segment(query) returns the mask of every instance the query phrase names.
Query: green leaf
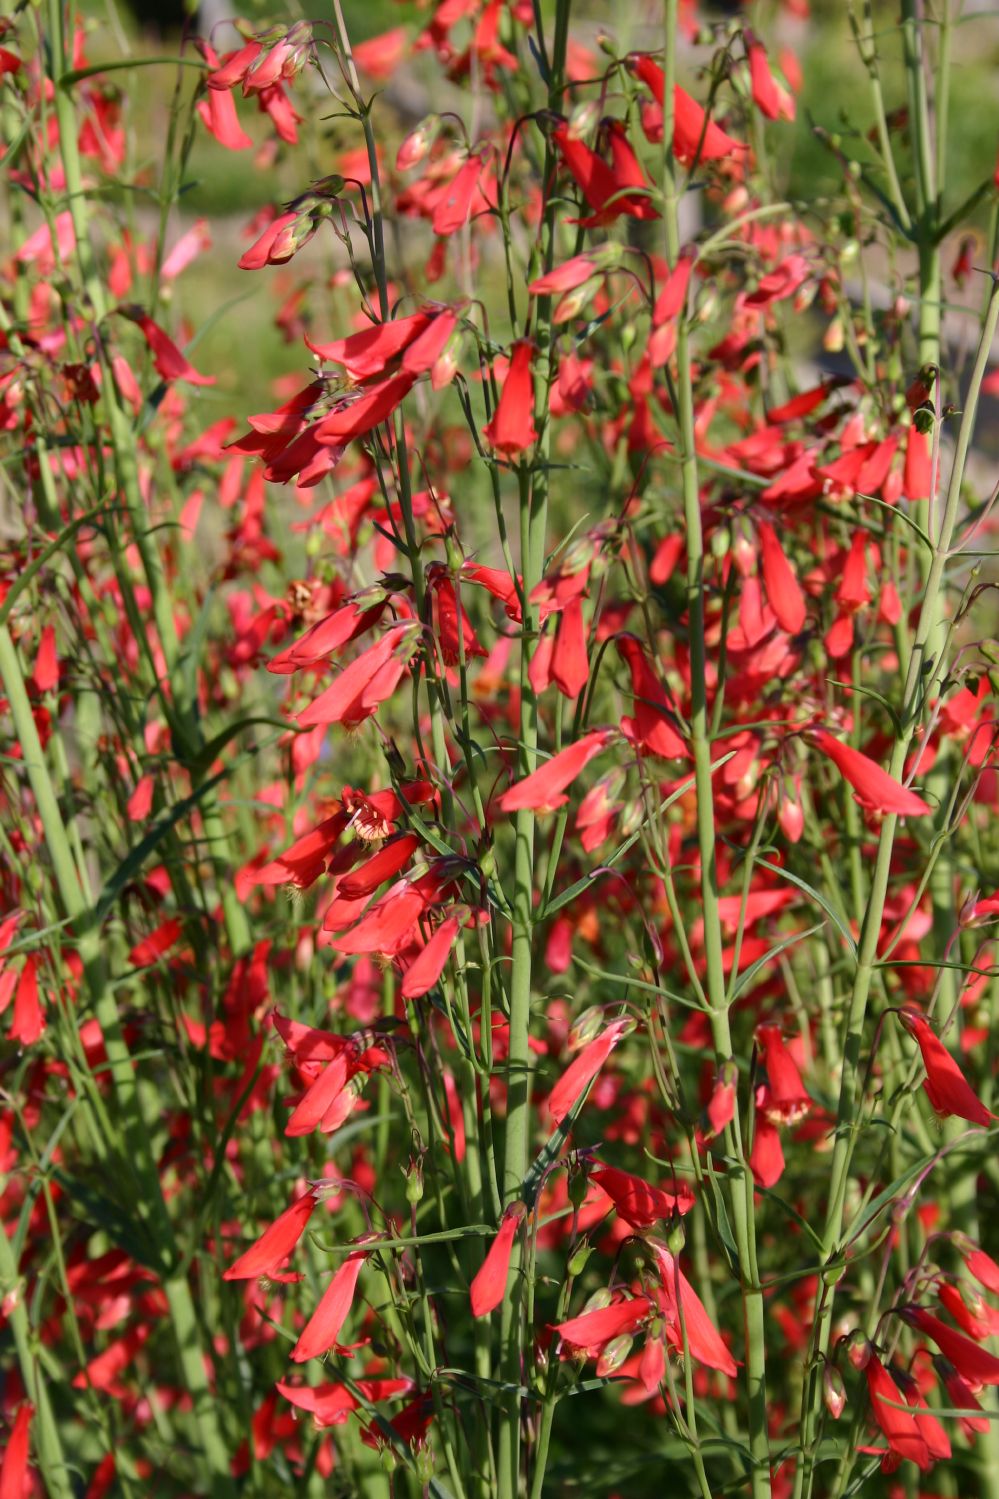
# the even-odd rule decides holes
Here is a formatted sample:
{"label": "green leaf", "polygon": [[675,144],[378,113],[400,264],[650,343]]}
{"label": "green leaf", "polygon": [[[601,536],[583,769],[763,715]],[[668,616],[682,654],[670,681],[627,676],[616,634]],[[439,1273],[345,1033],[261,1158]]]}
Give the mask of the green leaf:
{"label": "green leaf", "polygon": [[759,972],[783,952],[823,929],[825,923],[819,923],[806,930],[794,933],[777,943],[758,959],[742,974],[734,987],[728,1003],[733,1004],[745,990],[750,987]]}
{"label": "green leaf", "polygon": [[58,88],[67,91],[77,83],[94,76],[113,71],[126,71],[130,69],[162,65],[169,65],[195,68],[204,72],[209,71],[209,64],[201,59],[163,56],[114,60],[90,65],[69,71],[61,76],[55,83]]}
{"label": "green leaf", "polygon": [[[134,1204],[120,1204],[101,1190],[82,1179],[77,1170],[67,1171],[57,1169],[51,1174],[62,1190],[74,1216],[91,1231],[99,1227],[111,1241],[139,1263],[161,1275],[166,1268],[161,1253],[147,1232]],[[112,1177],[124,1186],[132,1184],[120,1162]]]}
{"label": "green leaf", "polygon": [[897,711],[893,706],[883,695],[872,688],[856,683],[842,681],[827,676],[825,679],[829,684],[849,692],[854,692],[872,698],[886,711],[891,720],[896,738],[901,738],[903,731],[901,721]]}
{"label": "green leaf", "polygon": [[215,786],[223,780],[228,772],[224,768],[199,785],[190,795],[174,804],[165,815],[156,822],[142,840],[132,849],[107,881],[93,910],[93,920],[99,924],[107,917],[120,893],[141,868],[147,858],[178,823],[184,820]]}
{"label": "green leaf", "polygon": [[534,1208],[544,1177],[557,1160],[569,1136],[590,1091],[588,1086],[577,1100],[570,1111],[550,1137],[529,1169],[521,1185],[519,1195],[529,1210]]}
{"label": "green leaf", "polygon": [[59,533],[31,562],[20,574],[8,591],[0,609],[0,626],[6,623],[18,599],[50,559],[61,550],[77,531],[88,525],[96,522],[97,518],[123,513],[124,507],[111,505],[97,507],[77,517],[62,529]]}
{"label": "green leaf", "polygon": [[772,863],[760,857],[757,862],[762,867],[795,885],[821,908],[829,918],[846,943],[854,959],[857,959],[857,947],[851,935],[835,911],[822,895],[803,879],[786,869]]}
{"label": "green leaf", "polygon": [[287,732],[290,726],[287,720],[279,720],[266,715],[252,715],[235,722],[226,727],[200,748],[191,766],[195,773],[203,772],[211,766],[225,747],[245,728],[255,724],[262,724],[271,726]]}

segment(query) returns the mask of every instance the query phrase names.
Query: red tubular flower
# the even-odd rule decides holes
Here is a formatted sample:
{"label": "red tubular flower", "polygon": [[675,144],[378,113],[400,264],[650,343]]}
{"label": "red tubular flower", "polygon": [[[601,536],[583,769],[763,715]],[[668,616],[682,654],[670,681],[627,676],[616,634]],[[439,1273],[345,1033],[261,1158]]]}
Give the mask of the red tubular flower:
{"label": "red tubular flower", "polygon": [[[397,1437],[412,1447],[425,1441],[429,1428],[434,1417],[433,1397],[424,1392],[392,1415],[392,1428]],[[367,1447],[380,1448],[384,1443],[384,1438],[377,1426],[373,1425],[361,1432],[361,1440]]]}
{"label": "red tubular flower", "polygon": [[903,492],[910,501],[925,500],[929,498],[932,476],[932,458],[926,435],[913,425],[909,429],[906,439],[906,447],[903,474]]}
{"label": "red tubular flower", "polygon": [[[888,1442],[888,1459],[910,1459],[925,1471],[930,1465],[931,1460],[925,1441],[914,1416],[904,1408],[905,1402],[892,1376],[873,1352],[864,1368],[873,1416]],[[895,1464],[891,1462],[889,1472]]]}
{"label": "red tubular flower", "polygon": [[653,368],[658,368],[667,363],[675,351],[678,322],[685,311],[689,284],[695,257],[694,251],[685,250],[679,257],[675,266],[667,275],[664,285],[655,302],[653,312],[653,330],[648,347],[649,358]]}
{"label": "red tubular flower", "polygon": [[446,308],[431,319],[424,330],[410,344],[402,357],[401,366],[403,370],[415,375],[431,371],[433,388],[438,389],[439,385],[435,383],[440,366],[439,362],[444,354],[458,324],[458,313]]}
{"label": "red tubular flower", "polygon": [[686,747],[674,725],[675,719],[666,696],[639,640],[633,635],[622,633],[616,638],[616,648],[629,668],[634,705],[634,724],[630,735],[644,750],[665,759],[672,759],[686,756]]}
{"label": "red tubular flower", "polygon": [[533,296],[550,295],[554,293],[564,294],[577,289],[599,273],[605,263],[606,257],[601,258],[601,251],[579,254],[566,260],[551,271],[529,284],[528,293]]}
{"label": "red tubular flower", "polygon": [[151,933],[132,948],[128,956],[130,963],[137,968],[149,966],[157,962],[176,942],[182,933],[183,925],[179,918],[174,917],[165,921]]}
{"label": "red tubular flower", "polygon": [[[945,1388],[952,1403],[955,1408],[971,1412],[982,1409],[970,1386],[949,1361],[938,1355],[933,1357],[933,1365]],[[989,1431],[990,1422],[987,1416],[976,1417],[972,1414],[961,1418],[961,1427],[969,1438],[975,1434]]]}
{"label": "red tubular flower", "polygon": [[302,727],[339,722],[348,727],[354,726],[373,714],[381,703],[393,692],[407,667],[410,653],[415,646],[419,627],[411,622],[404,621],[389,628],[382,637],[345,668],[334,683],[305,709],[297,718]]}
{"label": "red tubular flower", "polygon": [[353,46],[353,57],[357,66],[375,80],[389,79],[406,57],[408,50],[408,35],[405,27],[399,26],[386,31]]}
{"label": "red tubular flower", "polygon": [[927,1019],[917,1011],[908,1009],[900,1012],[900,1019],[919,1046],[926,1074],[923,1086],[934,1110],[944,1117],[953,1116],[987,1127],[994,1117],[978,1098],[953,1058],[933,1031]]}
{"label": "red tubular flower", "polygon": [[226,149],[237,151],[252,148],[253,140],[240,126],[233,96],[230,92],[210,89],[205,99],[199,101],[196,106],[199,116],[211,135]]}
{"label": "red tubular flower", "polygon": [[[295,1407],[312,1415],[317,1428],[321,1429],[344,1424],[352,1413],[360,1408],[360,1402],[345,1385],[330,1383],[313,1386],[294,1384],[287,1380],[278,1380],[276,1389]],[[410,1393],[414,1382],[408,1378],[379,1377],[355,1381],[357,1388],[367,1402],[374,1403]]]}
{"label": "red tubular flower", "polygon": [[648,1296],[637,1296],[594,1309],[555,1325],[551,1328],[573,1350],[584,1351],[592,1355],[596,1353],[613,1338],[632,1332],[647,1318],[653,1308],[653,1303]]}
{"label": "red tubular flower", "polygon": [[303,1136],[320,1127],[324,1119],[339,1098],[347,1084],[351,1070],[349,1052],[345,1049],[340,1054],[332,1059],[309,1087],[297,1104],[285,1127],[285,1134],[290,1137]]}
{"label": "red tubular flower", "polygon": [[753,1142],[749,1161],[756,1185],[765,1188],[773,1187],[780,1179],[786,1166],[779,1130],[763,1111],[765,1103],[765,1089],[757,1089],[759,1112],[755,1121]]}
{"label": "red tubular flower", "polygon": [[406,971],[401,988],[402,997],[406,999],[418,998],[427,993],[438,981],[457,938],[461,923],[459,917],[451,915],[443,921]]}
{"label": "red tubular flower", "polygon": [[733,1377],[738,1374],[738,1366],[699,1298],[679,1267],[675,1257],[665,1246],[653,1243],[652,1247],[658,1262],[662,1286],[674,1322],[669,1335],[675,1347],[682,1350],[683,1340],[678,1309],[682,1307],[683,1323],[691,1356],[707,1366]]}
{"label": "red tubular flower", "polygon": [[685,1184],[681,1184],[675,1193],[654,1186],[643,1179],[613,1167],[601,1167],[592,1173],[593,1179],[611,1199],[619,1216],[632,1227],[639,1230],[651,1227],[655,1222],[669,1219],[675,1214],[684,1214],[690,1210],[694,1202],[693,1191]]}
{"label": "red tubular flower", "polygon": [[974,1390],[987,1385],[999,1385],[999,1359],[982,1348],[976,1342],[948,1326],[931,1313],[919,1306],[909,1305],[897,1309],[899,1314],[907,1323],[918,1328],[924,1335],[932,1340]]}
{"label": "red tubular flower", "polygon": [[361,395],[348,397],[312,429],[312,437],[322,446],[340,447],[370,431],[384,421],[396,410],[415,382],[415,376],[406,372],[401,372],[364,389]]}
{"label": "red tubular flower", "polygon": [[[317,222],[312,216],[301,216],[295,212],[289,212],[275,217],[263,232],[238,261],[238,267],[245,270],[256,270],[268,265],[276,265],[288,263],[316,232]],[[303,221],[301,233],[297,229],[301,217]]]}
{"label": "red tubular flower", "polygon": [[611,223],[623,213],[630,213],[625,194],[615,172],[601,157],[571,132],[566,121],[559,121],[552,130],[552,138],[565,166],[579,187],[588,205],[593,211],[590,216],[576,221],[584,228]]}
{"label": "red tubular flower", "polygon": [[152,1325],[147,1322],[130,1330],[123,1336],[114,1340],[81,1371],[73,1377],[72,1386],[76,1389],[91,1389],[105,1392],[120,1398],[124,1391],[120,1384],[120,1376],[132,1366],[139,1352],[152,1333]]}
{"label": "red tubular flower", "polygon": [[352,380],[360,382],[382,375],[389,364],[399,357],[427,328],[431,320],[429,313],[418,312],[408,316],[373,325],[347,337],[325,343],[315,343],[307,335],[305,341],[308,347],[323,360],[341,365]]}
{"label": "red tubular flower", "polygon": [[600,1034],[583,1047],[550,1093],[547,1104],[548,1110],[556,1125],[560,1125],[571,1111],[577,1101],[601,1069],[614,1048],[631,1027],[630,1019],[615,1021]]}
{"label": "red tubular flower", "polygon": [[520,339],[511,346],[509,366],[497,406],[492,418],[483,428],[483,434],[495,449],[506,456],[513,456],[527,449],[538,438],[533,422],[534,392],[531,362],[534,346],[530,340]]}
{"label": "red tubular flower", "polygon": [[959,1244],[967,1269],[984,1287],[995,1294],[999,1294],[999,1264],[980,1247],[966,1240]]}
{"label": "red tubular flower", "polygon": [[471,1283],[470,1294],[471,1312],[477,1318],[488,1315],[504,1300],[513,1246],[519,1226],[524,1216],[524,1205],[517,1201],[505,1210],[497,1233],[480,1268]]}
{"label": "red tubular flower", "polygon": [[785,1042],[777,1025],[768,1024],[758,1027],[756,1037],[767,1079],[767,1085],[763,1111],[772,1123],[794,1124],[803,1119],[813,1105],[805,1089],[797,1066]]}
{"label": "red tubular flower", "polygon": [[206,80],[208,89],[225,92],[244,82],[248,71],[256,61],[263,49],[263,44],[256,40],[250,40],[243,47],[226,54],[220,63],[211,48],[204,48],[207,60],[213,67]]}
{"label": "red tubular flower", "polygon": [[560,615],[551,656],[551,677],[562,694],[569,699],[575,699],[586,685],[589,675],[586,634],[581,597],[571,599]]}
{"label": "red tubular flower", "polygon": [[431,223],[433,232],[440,237],[452,236],[467,223],[471,214],[473,201],[483,173],[486,159],[484,153],[470,155],[460,168],[446,190],[434,205]]}
{"label": "red tubular flower", "polygon": [[564,804],[568,799],[562,792],[578,776],[587,763],[603,750],[613,737],[612,730],[594,730],[561,751],[527,777],[511,786],[500,799],[501,810],[508,812],[526,809],[550,811]]}
{"label": "red tubular flower", "polygon": [[367,1256],[365,1250],[356,1250],[349,1254],[334,1276],[291,1353],[292,1361],[303,1362],[322,1355],[338,1345],[339,1334],[350,1312],[361,1267]]}
{"label": "red tubular flower", "polygon": [[[706,116],[704,109],[679,85],[674,86],[674,154],[683,166],[691,167],[696,159],[701,162],[723,159],[732,154],[744,152],[746,147],[728,135]],[[659,139],[662,135],[661,111],[665,95],[665,80],[662,67],[648,54],[636,54],[628,59],[629,67],[648,87],[659,108]]]}
{"label": "red tubular flower", "polygon": [[371,895],[379,886],[399,873],[409,861],[420,845],[416,834],[404,833],[384,844],[380,850],[358,867],[338,880],[337,894],[351,900]]}
{"label": "red tubular flower", "polygon": [[141,330],[153,357],[153,362],[157,372],[164,380],[183,380],[195,385],[206,386],[215,384],[215,378],[201,375],[192,367],[183,354],[166,333],[150,316],[137,307],[120,307],[118,311],[135,323]]}
{"label": "red tubular flower", "polygon": [[773,121],[779,120],[794,121],[796,111],[793,96],[777,83],[770,69],[765,48],[748,30],[745,34],[747,54],[750,70],[752,100],[764,116]]}
{"label": "red tubular flower", "polygon": [[28,1490],[28,1465],[30,1449],[30,1431],[35,1407],[28,1402],[23,1402],[19,1408],[8,1438],[0,1468],[0,1499],[21,1499]]}
{"label": "red tubular flower", "polygon": [[928,815],[932,810],[925,801],[913,792],[904,787],[868,757],[839,740],[822,727],[813,732],[813,742],[816,748],[834,763],[853,788],[861,805],[870,810],[904,816]]}
{"label": "red tubular flower", "polygon": [[311,1190],[293,1202],[265,1231],[258,1241],[241,1255],[224,1273],[223,1279],[227,1281],[245,1280],[274,1275],[298,1243],[316,1206],[317,1198]]}
{"label": "red tubular flower", "polygon": [[371,906],[357,926],[345,935],[336,939],[332,945],[339,952],[352,955],[364,953],[390,956],[406,945],[413,927],[430,904],[430,897],[420,885],[404,878],[389,889],[387,893]]}
{"label": "red tubular flower", "polygon": [[14,992],[14,1010],[8,1038],[23,1045],[32,1045],[41,1038],[45,1030],[44,1014],[40,999],[37,971],[37,959],[31,954],[26,959]]}
{"label": "red tubular flower", "polygon": [[913,1412],[918,1430],[926,1445],[928,1456],[931,1462],[948,1460],[952,1455],[951,1443],[940,1421],[932,1412],[927,1405],[914,1378],[910,1375],[898,1372],[897,1379],[906,1401]]}
{"label": "red tubular flower", "polygon": [[781,628],[791,635],[797,635],[804,625],[806,614],[805,600],[799,583],[772,526],[766,522],[760,522],[759,527],[762,555],[762,569],[767,598]]}

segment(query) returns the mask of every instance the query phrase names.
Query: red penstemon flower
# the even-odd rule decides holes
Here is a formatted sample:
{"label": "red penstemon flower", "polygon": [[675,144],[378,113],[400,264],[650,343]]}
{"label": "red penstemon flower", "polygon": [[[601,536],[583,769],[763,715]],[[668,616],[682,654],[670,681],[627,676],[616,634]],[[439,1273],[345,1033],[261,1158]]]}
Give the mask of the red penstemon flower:
{"label": "red penstemon flower", "polygon": [[500,453],[507,457],[515,456],[530,447],[537,439],[537,432],[534,426],[534,389],[532,372],[533,344],[528,340],[518,340],[511,348],[508,367],[495,412],[483,429],[483,433],[489,443]]}
{"label": "red penstemon flower", "polygon": [[955,1116],[971,1123],[986,1126],[992,1123],[993,1116],[977,1097],[958,1065],[934,1033],[927,1018],[911,1008],[899,1011],[899,1018],[916,1041],[920,1051],[926,1074],[923,1086],[934,1109],[943,1116]]}
{"label": "red penstemon flower", "polygon": [[317,1204],[315,1191],[309,1191],[297,1199],[266,1229],[261,1238],[226,1269],[222,1278],[228,1281],[257,1278],[261,1276],[274,1276],[290,1255],[300,1239]]}
{"label": "red penstemon flower", "polygon": [[343,1326],[350,1313],[360,1272],[369,1252],[362,1250],[355,1250],[348,1254],[343,1263],[333,1276],[314,1312],[304,1328],[290,1355],[294,1362],[304,1362],[324,1354],[331,1349],[340,1350],[338,1339]]}
{"label": "red penstemon flower", "polygon": [[853,788],[861,805],[873,811],[908,816],[928,815],[931,809],[923,799],[900,784],[867,756],[836,738],[826,729],[815,729],[811,736],[816,748],[833,762]]}

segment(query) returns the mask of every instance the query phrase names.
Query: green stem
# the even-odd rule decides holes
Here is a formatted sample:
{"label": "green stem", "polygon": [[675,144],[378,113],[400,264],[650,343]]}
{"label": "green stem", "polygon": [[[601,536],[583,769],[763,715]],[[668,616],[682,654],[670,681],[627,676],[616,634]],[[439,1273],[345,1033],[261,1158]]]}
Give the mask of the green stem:
{"label": "green stem", "polygon": [[[707,995],[714,1048],[719,1063],[733,1057],[727,1005],[716,856],[716,834],[707,692],[705,625],[705,556],[694,426],[694,406],[687,321],[682,314],[678,322],[676,361],[677,412],[687,559],[687,605],[691,675],[691,745],[694,765]],[[738,1137],[733,1139],[733,1162],[727,1174],[742,1293],[745,1335],[749,1441],[752,1456],[751,1491],[755,1499],[771,1493],[765,1350],[764,1304],[756,1263],[754,1186]],[[682,194],[673,147],[675,58],[677,46],[678,0],[665,0],[663,144],[663,187],[666,254],[671,267],[677,263],[680,250],[679,205]]]}
{"label": "green stem", "polygon": [[[850,1169],[861,1119],[862,1099],[858,1097],[863,1036],[888,888],[898,817],[888,813],[883,821],[858,950],[857,964],[843,1037],[841,1083],[822,1252],[825,1262],[837,1259],[840,1250]],[[938,636],[944,608],[944,575],[960,505],[962,483],[976,417],[979,394],[999,320],[999,282],[994,282],[957,442],[937,544],[934,549],[916,631],[904,695],[904,727],[893,748],[888,772],[897,780],[902,774],[918,725],[923,721],[925,705],[935,697],[946,672],[946,661],[932,653],[929,643]],[[835,1286],[830,1285],[815,1323],[812,1344],[813,1361],[806,1379],[801,1431],[803,1455],[796,1477],[796,1495],[810,1495],[814,1469],[814,1435],[821,1395],[820,1362],[828,1350],[835,1300]]]}
{"label": "green stem", "polygon": [[18,655],[7,626],[0,626],[0,673],[52,865],[61,904],[74,929],[88,993],[102,1033],[123,1137],[120,1164],[135,1180],[136,1211],[157,1251],[183,1373],[193,1402],[206,1461],[217,1495],[233,1494],[227,1449],[216,1415],[214,1399],[208,1383],[194,1302],[186,1279],[173,1272],[179,1257],[140,1103],[134,1067],[124,1036],[113,987],[108,982],[101,941],[81,888],[71,848],[26,691]]}

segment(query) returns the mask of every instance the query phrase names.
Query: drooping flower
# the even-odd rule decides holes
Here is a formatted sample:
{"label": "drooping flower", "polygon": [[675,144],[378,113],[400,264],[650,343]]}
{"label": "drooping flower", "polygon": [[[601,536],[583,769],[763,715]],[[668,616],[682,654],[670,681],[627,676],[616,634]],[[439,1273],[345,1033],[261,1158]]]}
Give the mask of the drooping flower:
{"label": "drooping flower", "polygon": [[291,1354],[292,1361],[304,1362],[314,1357],[318,1357],[337,1346],[341,1330],[350,1312],[360,1271],[367,1256],[366,1250],[355,1250],[349,1254],[334,1275],[315,1310],[302,1332]]}
{"label": "drooping flower", "polygon": [[975,1390],[988,1385],[999,1385],[999,1359],[970,1338],[952,1328],[924,1308],[914,1305],[908,1305],[897,1308],[899,1316],[910,1325],[915,1327],[934,1342],[940,1350]]}
{"label": "drooping flower", "polygon": [[916,1041],[919,1047],[926,1073],[923,1086],[931,1104],[937,1113],[945,1117],[953,1116],[987,1127],[994,1117],[976,1095],[956,1062],[933,1031],[926,1017],[911,1008],[899,1012],[899,1018]]}
{"label": "drooping flower", "polygon": [[30,1433],[35,1407],[25,1400],[19,1407],[5,1447],[0,1472],[0,1499],[22,1499],[28,1491],[28,1468],[30,1449]]}
{"label": "drooping flower", "polygon": [[563,791],[591,760],[605,748],[613,736],[612,730],[593,730],[559,752],[529,775],[509,788],[500,799],[500,807],[506,812],[528,809],[550,811],[564,804],[568,800]]}
{"label": "drooping flower", "polygon": [[140,308],[132,306],[122,306],[117,311],[139,327],[151,352],[155,369],[164,380],[183,380],[191,384],[209,386],[215,383],[215,377],[202,375],[196,371],[166,332],[147,314]]}
{"label": "drooping flower", "polygon": [[560,1125],[571,1111],[577,1101],[596,1076],[619,1041],[631,1029],[631,1020],[623,1019],[614,1022],[584,1046],[551,1091],[547,1103],[548,1110],[556,1125]]}
{"label": "drooping flower", "polygon": [[458,916],[450,915],[440,924],[424,947],[407,969],[401,987],[402,996],[406,999],[418,998],[427,993],[438,981],[459,933],[461,922]]}
{"label": "drooping flower", "polygon": [[592,1178],[614,1203],[617,1213],[632,1227],[639,1230],[651,1227],[655,1222],[671,1219],[674,1214],[685,1214],[694,1204],[694,1194],[686,1183],[678,1184],[676,1192],[654,1186],[641,1178],[614,1167],[600,1167],[592,1173]]}
{"label": "drooping flower", "polygon": [[570,1348],[595,1356],[611,1339],[633,1331],[648,1317],[654,1304],[648,1296],[637,1296],[601,1305],[553,1326],[553,1329]]}
{"label": "drooping flower", "polygon": [[765,47],[748,29],[745,34],[746,47],[750,70],[751,89],[753,102],[765,117],[774,121],[781,120],[794,121],[796,111],[794,97],[776,81],[770,68]]}
{"label": "drooping flower", "polygon": [[910,1459],[924,1472],[930,1465],[930,1458],[926,1443],[914,1416],[906,1408],[901,1392],[888,1370],[872,1351],[864,1368],[873,1417],[888,1442],[887,1471],[891,1470],[900,1459]]}
{"label": "drooping flower", "polygon": [[837,739],[827,729],[819,728],[813,731],[813,742],[816,748],[834,763],[856,792],[856,798],[864,807],[874,811],[905,816],[928,815],[932,810],[926,802],[912,791],[904,787],[867,756]]}
{"label": "drooping flower", "polygon": [[265,1231],[255,1244],[248,1249],[224,1272],[223,1279],[229,1281],[255,1279],[261,1276],[273,1276],[294,1249],[302,1235],[316,1206],[317,1196],[310,1190],[294,1201]]}
{"label": "drooping flower", "polygon": [[535,346],[530,340],[521,339],[512,344],[509,365],[495,412],[483,429],[484,436],[497,451],[509,457],[521,453],[537,440],[537,432],[533,423],[534,392],[531,362]]}
{"label": "drooping flower", "polygon": [[693,1288],[680,1269],[676,1258],[666,1247],[653,1241],[652,1245],[658,1265],[664,1295],[673,1317],[671,1339],[676,1347],[682,1349],[683,1343],[680,1321],[681,1308],[689,1353],[699,1361],[732,1377],[738,1374],[738,1366]]}
{"label": "drooping flower", "polygon": [[805,600],[798,580],[772,526],[767,522],[759,522],[759,532],[761,545],[763,578],[768,601],[782,629],[793,635],[799,634],[804,624],[806,615]]}
{"label": "drooping flower", "polygon": [[504,1211],[499,1229],[490,1246],[482,1265],[473,1279],[470,1289],[470,1302],[473,1316],[477,1318],[488,1315],[503,1301],[506,1291],[510,1261],[517,1232],[524,1215],[524,1205],[517,1201]]}

